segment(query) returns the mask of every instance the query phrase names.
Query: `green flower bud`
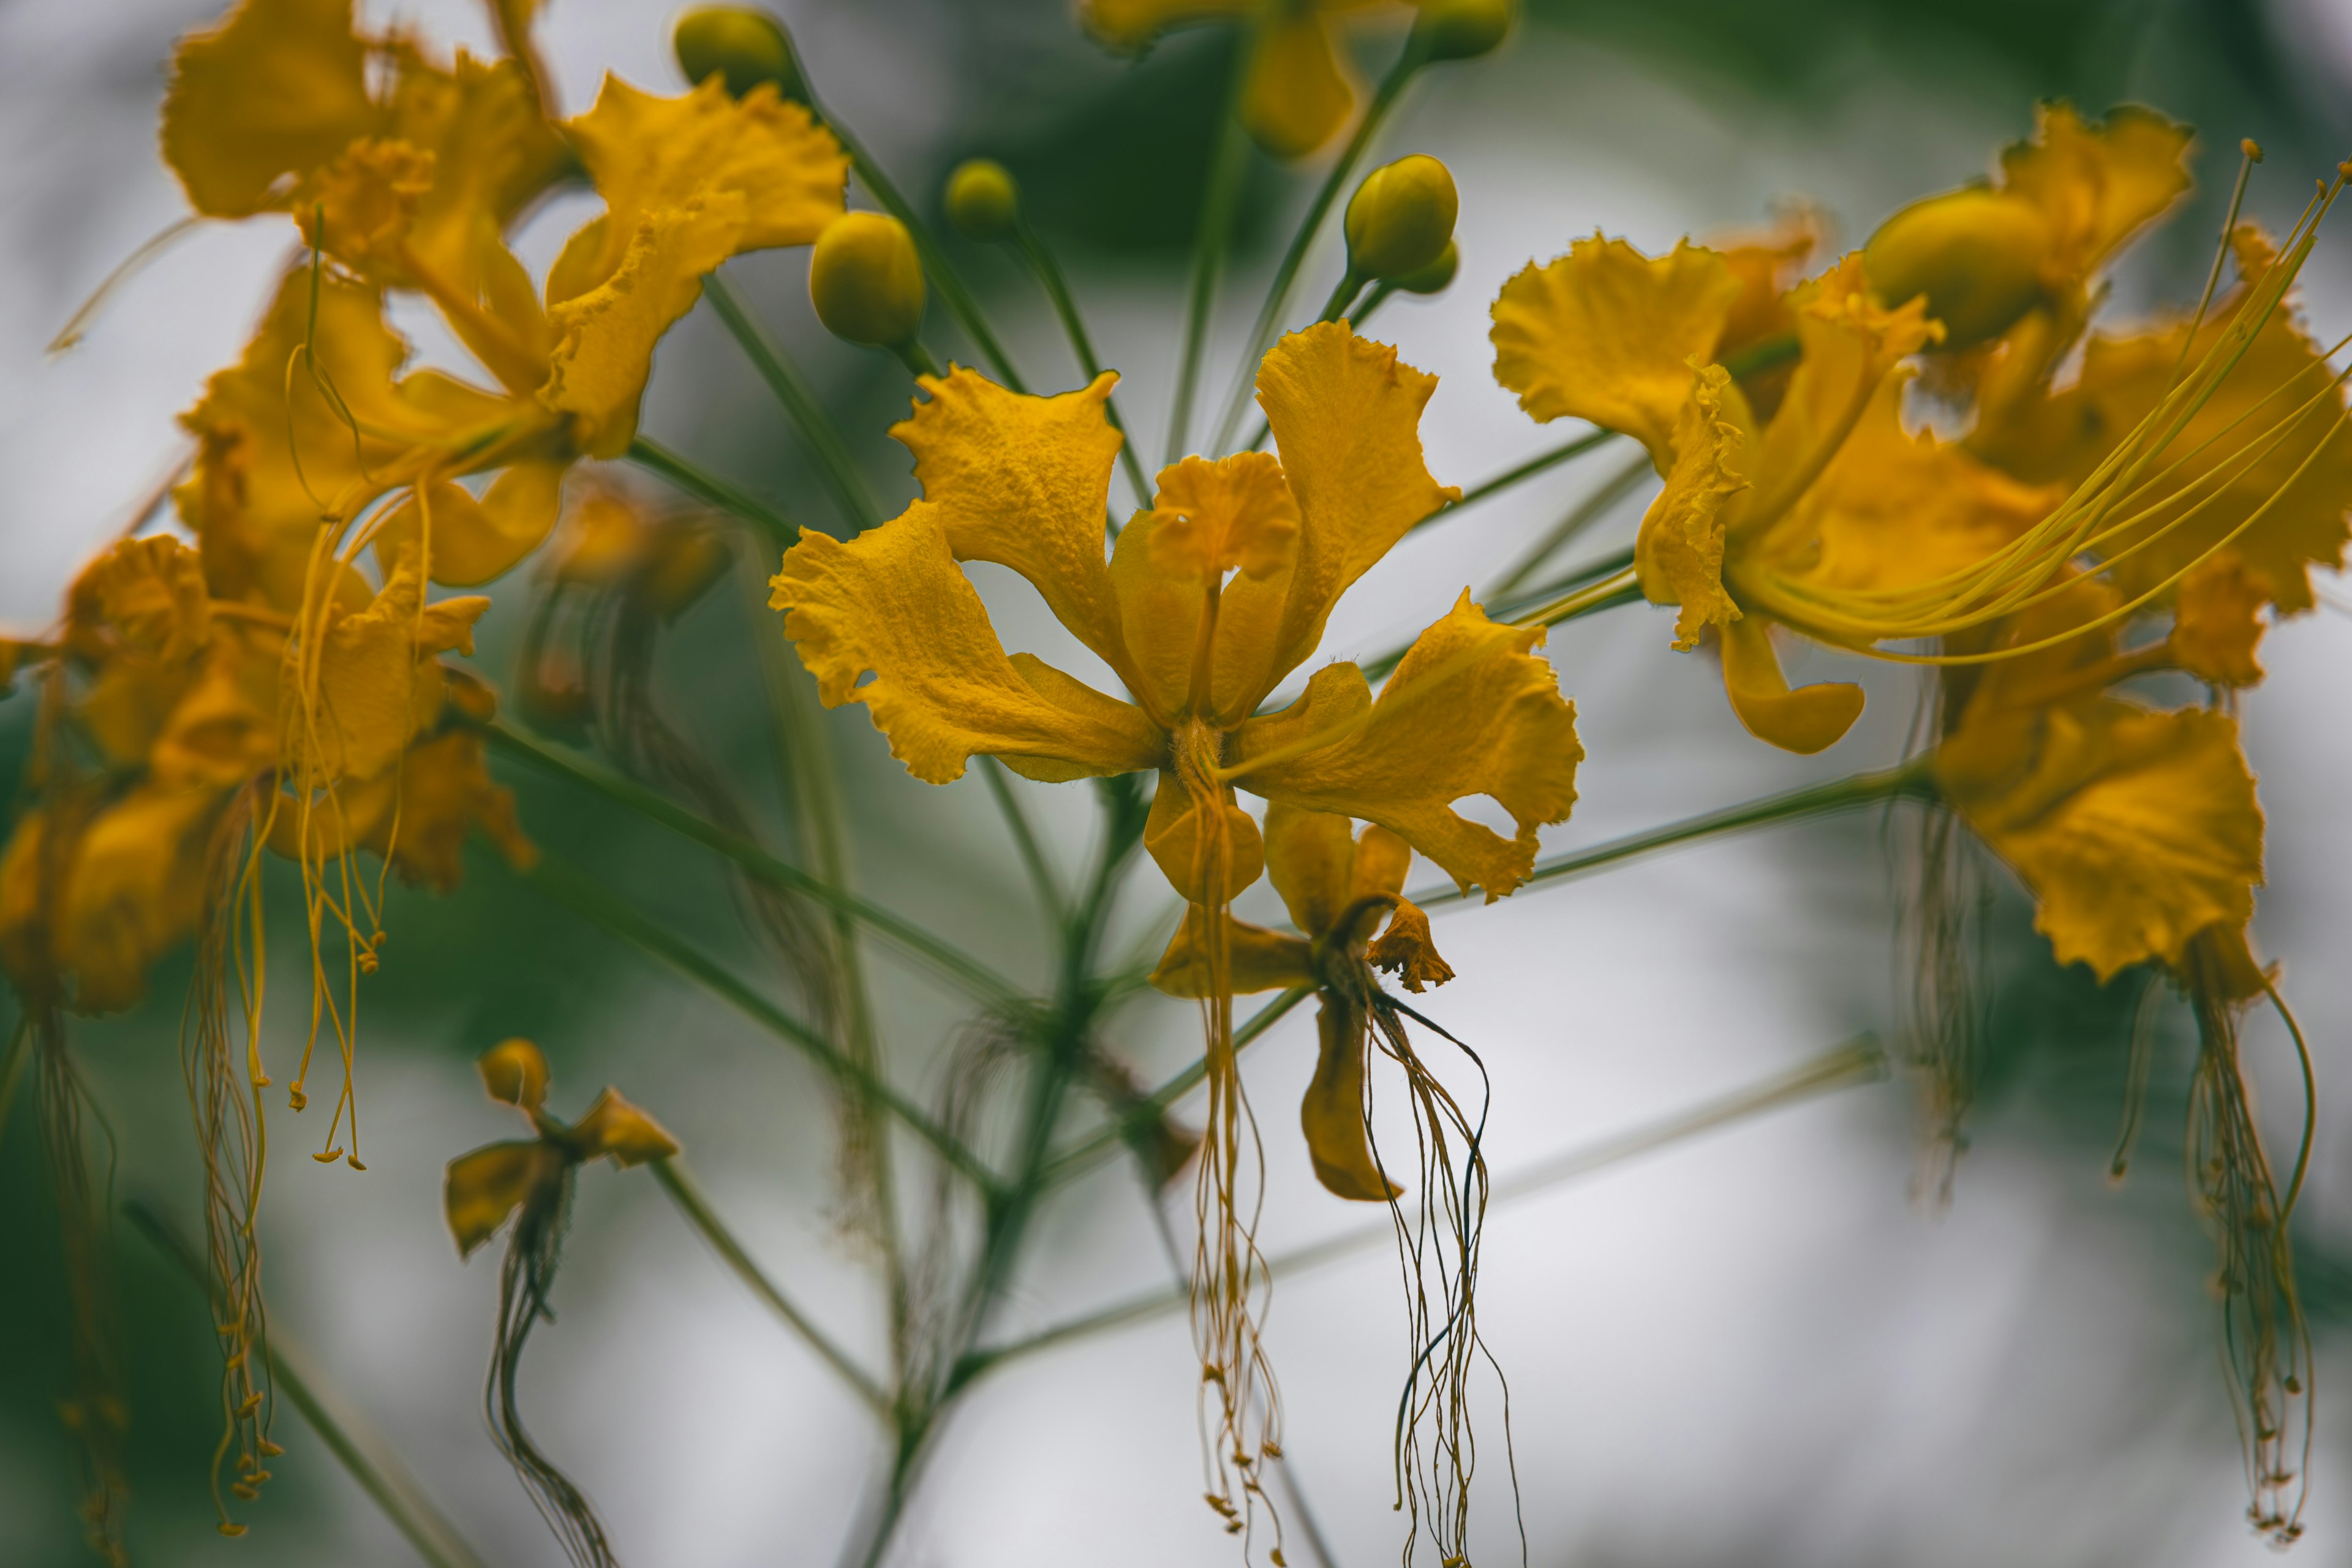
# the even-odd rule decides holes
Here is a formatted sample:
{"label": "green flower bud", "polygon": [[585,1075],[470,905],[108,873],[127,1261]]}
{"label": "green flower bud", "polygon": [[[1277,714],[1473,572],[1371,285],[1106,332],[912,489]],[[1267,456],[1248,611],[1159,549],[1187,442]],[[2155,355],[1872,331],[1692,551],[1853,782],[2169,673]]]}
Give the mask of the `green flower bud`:
{"label": "green flower bud", "polygon": [[1946,349],[1967,348],[1999,336],[2042,299],[2041,272],[2051,244],[2047,223],[2039,208],[2017,197],[1981,189],[1963,189],[1919,201],[1890,216],[1864,247],[1864,268],[1872,287],[1888,305],[1898,306],[1924,294],[1928,313],[1946,326]]}
{"label": "green flower bud", "polygon": [[1449,239],[1444,250],[1435,260],[1412,272],[1392,278],[1389,281],[1401,290],[1419,295],[1433,295],[1442,292],[1454,281],[1459,268],[1459,252],[1455,243]]}
{"label": "green flower bud", "polygon": [[1461,60],[1484,56],[1497,47],[1508,33],[1517,11],[1516,0],[1423,0],[1414,30],[1430,61]]}
{"label": "green flower bud", "polygon": [[950,176],[945,188],[944,205],[947,216],[955,227],[967,237],[982,243],[999,240],[1010,234],[1018,217],[1018,184],[1002,164],[988,159],[971,159],[959,165]]}
{"label": "green flower bud", "polygon": [[1375,170],[1360,184],[1346,210],[1344,226],[1351,272],[1360,279],[1398,279],[1436,262],[1450,242],[1458,213],[1458,197],[1451,173],[1435,158],[1415,153]]}
{"label": "green flower bud", "polygon": [[722,75],[730,95],[741,98],[761,83],[772,84],[782,97],[806,103],[807,94],[789,37],[779,23],[763,11],[740,6],[714,5],[695,8],[682,15],[674,28],[674,52],[688,80],[698,85],[715,72]]}
{"label": "green flower bud", "polygon": [[892,349],[912,341],[919,325],[925,302],[925,283],[919,258],[908,232],[898,220],[879,213],[848,212],[827,226],[814,243],[809,267],[809,288],[815,312],[827,330],[848,342]]}

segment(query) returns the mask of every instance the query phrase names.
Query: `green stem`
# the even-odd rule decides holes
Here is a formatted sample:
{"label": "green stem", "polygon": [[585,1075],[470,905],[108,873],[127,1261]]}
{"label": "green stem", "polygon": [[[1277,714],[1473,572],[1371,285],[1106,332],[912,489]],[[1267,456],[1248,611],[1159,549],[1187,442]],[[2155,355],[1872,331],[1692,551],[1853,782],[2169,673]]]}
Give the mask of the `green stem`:
{"label": "green stem", "polygon": [[1459,499],[1423,521],[1424,525],[1441,516],[1450,517],[1518,483],[1594,449],[1616,438],[1616,432],[1597,428],[1473,487]]}
{"label": "green stem", "polygon": [[834,420],[785,351],[767,333],[730,283],[715,271],[703,279],[704,292],[720,320],[794,423],[852,532],[877,527],[883,519]]}
{"label": "green stem", "polygon": [[619,805],[669,828],[732,860],[755,878],[850,916],[909,955],[918,958],[988,1005],[1002,1006],[1020,1002],[1020,993],[987,966],[937,937],[827,880],[793,867],[635,782],[544,743],[501,720],[483,727],[492,743],[549,772],[594,791]]}
{"label": "green stem", "polygon": [[1506,600],[1556,553],[1601,519],[1654,470],[1646,451],[1636,452],[1631,460],[1583,498],[1484,595],[1490,600]]}
{"label": "green stem", "polygon": [[[1790,1069],[1695,1108],[1553,1156],[1523,1172],[1496,1181],[1489,1194],[1489,1210],[1753,1117],[1833,1091],[1881,1080],[1886,1076],[1886,1058],[1875,1038],[1865,1034]],[[1181,1309],[1189,1300],[1188,1288],[1141,1294],[1014,1342],[978,1352],[971,1376],[1050,1347]],[[1393,1242],[1397,1231],[1392,1221],[1357,1228],[1267,1261],[1268,1275],[1284,1278]]]}
{"label": "green stem", "polygon": [[1182,350],[1171,411],[1164,461],[1174,465],[1186,452],[1202,357],[1219,276],[1238,205],[1246,164],[1247,139],[1241,119],[1242,100],[1259,42],[1254,25],[1235,39],[1234,60],[1217,126],[1210,170],[1192,258]]}
{"label": "green stem", "polygon": [[778,550],[787,549],[798,540],[799,529],[783,513],[727,480],[714,476],[651,439],[639,435],[631,444],[626,455],[633,461],[668,480],[678,489],[702,501],[761,529]]}
{"label": "green stem", "polygon": [[21,1011],[19,1018],[10,1036],[5,1058],[0,1058],[0,1142],[4,1142],[15,1099],[26,1067],[30,1058],[31,1015]]}
{"label": "green stem", "polygon": [[[1832,814],[1903,797],[1932,798],[1935,785],[1924,760],[1788,791],[1538,862],[1523,887],[1559,882],[1663,849],[1773,824]],[[1455,888],[1447,886],[1411,893],[1410,900],[1423,907],[1453,901],[1463,896]]]}
{"label": "green stem", "polygon": [[1041,904],[1050,921],[1058,926],[1067,918],[1065,897],[1024,807],[1013,791],[1008,771],[995,757],[983,754],[980,759],[982,773],[1013,840]]}
{"label": "green stem", "polygon": [[921,1110],[836,1049],[824,1036],[757,993],[749,984],[665,930],[635,903],[600,886],[583,873],[543,851],[524,879],[550,899],[646,952],[723,999],[778,1037],[798,1048],[839,1080],[874,1098],[987,1194],[997,1190],[995,1176],[968,1149]]}
{"label": "green stem", "polygon": [[887,1392],[825,1334],[766,1275],[717,1215],[705,1194],[677,1157],[652,1163],[652,1173],[680,1211],[744,1284],[768,1306],[850,1385],[869,1406],[887,1419],[894,1408]]}
{"label": "green stem", "polygon": [[1260,359],[1270,345],[1301,267],[1337,197],[1414,74],[1426,63],[1426,50],[1416,31],[1378,87],[1362,120],[1314,196],[1279,263],[1244,347],[1244,354],[1212,444],[1212,450],[1223,449],[1244,416]]}
{"label": "green stem", "polygon": [[976,300],[916,209],[908,202],[858,138],[818,101],[803,73],[803,88],[812,113],[829,130],[849,158],[856,175],[877,202],[906,227],[915,246],[928,282],[940,294],[972,342],[996,371],[1004,386],[1016,393],[1027,391],[1012,361],[989,327]]}
{"label": "green stem", "polygon": [[[1116,1122],[1086,1136],[1047,1161],[1043,1180],[1049,1185],[1058,1184],[1091,1168],[1119,1143],[1125,1123]],[[1310,987],[1298,987],[1281,993],[1234,1030],[1234,1047],[1237,1053],[1315,993]],[[1197,1058],[1148,1095],[1135,1108],[1133,1115],[1157,1114],[1200,1083],[1206,1077],[1206,1059]]]}
{"label": "green stem", "polygon": [[[1057,261],[1024,219],[1017,218],[1013,232],[1013,240],[1055,310],[1088,383],[1101,375],[1102,368],[1076,302]],[[1150,508],[1154,494],[1120,413],[1115,394],[1105,403],[1108,420],[1122,436],[1120,461],[1141,507]]]}
{"label": "green stem", "polygon": [[[337,1416],[332,1406],[348,1403],[335,1397],[310,1358],[282,1329],[273,1329],[264,1348],[274,1390],[283,1393],[335,1458],[426,1563],[435,1568],[485,1568],[485,1563],[386,1443],[352,1415]],[[123,1206],[127,1219],[210,1300],[215,1297],[208,1269],[163,1217],[147,1205],[133,1199]]]}
{"label": "green stem", "polygon": [[1638,569],[1631,564],[1592,584],[1515,616],[1512,624],[1522,626],[1559,625],[1587,614],[1643,601]]}
{"label": "green stem", "polygon": [[919,339],[910,338],[904,342],[891,346],[888,351],[902,363],[911,376],[939,378],[941,373],[936,361]]}
{"label": "green stem", "polygon": [[[1579,616],[1640,600],[1639,589],[1626,574],[1633,571],[1633,551],[1629,548],[1600,562],[1590,563],[1549,584],[1523,601],[1500,605],[1493,614],[1519,625],[1538,624],[1537,619],[1522,618],[1522,611],[1528,603],[1539,605],[1551,617],[1539,623],[1552,626]],[[1409,643],[1360,664],[1368,680],[1377,682],[1391,674],[1410,650]],[[1607,582],[1606,591],[1594,594],[1587,585]],[[1489,603],[1500,595],[1489,595]]]}

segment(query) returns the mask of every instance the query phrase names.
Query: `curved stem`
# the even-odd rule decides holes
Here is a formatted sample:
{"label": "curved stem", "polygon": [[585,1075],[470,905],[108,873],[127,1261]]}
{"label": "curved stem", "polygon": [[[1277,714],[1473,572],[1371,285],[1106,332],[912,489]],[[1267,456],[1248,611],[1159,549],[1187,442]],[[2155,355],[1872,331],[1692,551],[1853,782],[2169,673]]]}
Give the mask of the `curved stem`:
{"label": "curved stem", "polygon": [[[1012,238],[1055,310],[1088,382],[1101,375],[1102,368],[1075,300],[1058,263],[1025,219],[1016,218]],[[1107,419],[1123,436],[1119,458],[1141,508],[1151,506],[1153,493],[1114,395],[1106,401]]]}
{"label": "curved stem", "polygon": [[1338,195],[1413,75],[1426,63],[1426,52],[1417,29],[1381,82],[1341,155],[1327,174],[1276,270],[1265,299],[1244,346],[1243,358],[1212,442],[1212,450],[1222,450],[1243,417],[1259,359],[1269,346],[1301,267]]}
{"label": "curved stem", "polygon": [[834,420],[785,351],[767,333],[730,283],[715,271],[703,279],[704,292],[721,321],[794,424],[852,531],[860,531],[878,525],[882,517]]}
{"label": "curved stem", "polygon": [[1202,356],[1219,275],[1231,234],[1246,165],[1247,140],[1241,120],[1241,103],[1258,44],[1254,26],[1236,39],[1233,64],[1214,138],[1212,161],[1192,258],[1183,340],[1165,451],[1165,463],[1173,464],[1185,454]]}
{"label": "curved stem", "polygon": [[634,438],[626,454],[630,460],[659,475],[694,498],[760,528],[781,552],[798,540],[799,529],[781,510],[755,498],[730,481],[714,476],[646,437]]}

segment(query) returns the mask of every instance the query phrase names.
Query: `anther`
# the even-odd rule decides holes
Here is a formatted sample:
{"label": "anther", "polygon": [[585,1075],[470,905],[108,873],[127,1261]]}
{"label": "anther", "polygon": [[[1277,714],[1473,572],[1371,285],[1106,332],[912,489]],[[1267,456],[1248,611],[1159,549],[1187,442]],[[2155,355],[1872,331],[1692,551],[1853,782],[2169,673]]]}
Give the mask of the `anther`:
{"label": "anther", "polygon": [[2242,155],[2252,163],[2259,163],[2263,161],[2263,152],[2259,143],[2251,138],[2243,138],[2241,143]]}

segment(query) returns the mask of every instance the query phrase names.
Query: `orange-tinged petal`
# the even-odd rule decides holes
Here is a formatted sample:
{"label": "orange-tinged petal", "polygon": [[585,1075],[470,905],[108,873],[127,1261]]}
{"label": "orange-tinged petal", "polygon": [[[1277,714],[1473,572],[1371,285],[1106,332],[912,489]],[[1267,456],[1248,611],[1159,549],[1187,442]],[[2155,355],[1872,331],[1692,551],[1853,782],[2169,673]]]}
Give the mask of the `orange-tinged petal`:
{"label": "orange-tinged petal", "polygon": [[1081,390],[1048,397],[1013,394],[968,369],[954,368],[944,377],[924,377],[918,383],[928,397],[888,433],[915,455],[915,474],[957,561],[989,561],[1018,572],[1036,588],[1058,619],[1092,651],[1121,669],[1118,620],[1103,554],[1109,475],[1122,441],[1104,413],[1118,376],[1107,371]]}
{"label": "orange-tinged petal", "polygon": [[1454,973],[1436,951],[1426,914],[1411,902],[1400,900],[1391,914],[1387,930],[1371,944],[1367,956],[1375,968],[1393,972],[1407,990],[1418,994],[1430,985],[1442,985],[1454,977]]}
{"label": "orange-tinged petal", "polygon": [[1342,127],[1354,108],[1356,92],[1345,66],[1336,55],[1327,23],[1311,10],[1277,16],[1261,26],[1240,112],[1251,137],[1276,158],[1297,159],[1318,149]]}
{"label": "orange-tinged petal", "polygon": [[1860,715],[1865,701],[1862,688],[1851,683],[1817,683],[1792,689],[1788,685],[1766,621],[1745,616],[1722,627],[1722,658],[1726,691],[1737,716],[1752,735],[1781,749],[1801,754],[1816,753],[1841,740]]}
{"label": "orange-tinged petal", "polygon": [[513,1037],[488,1049],[478,1060],[477,1067],[489,1098],[528,1112],[537,1111],[544,1103],[551,1075],[542,1052],[531,1040]]}
{"label": "orange-tinged petal", "polygon": [[1162,772],[1142,836],[1145,847],[1179,893],[1194,904],[1223,906],[1255,881],[1265,868],[1265,851],[1257,824],[1235,804],[1229,788],[1213,803],[1193,799],[1173,772]]}
{"label": "orange-tinged petal", "polygon": [[551,276],[551,305],[604,281],[621,268],[645,217],[666,209],[688,207],[698,199],[730,196],[740,201],[743,221],[722,256],[773,247],[809,244],[842,210],[848,163],[836,141],[800,104],[781,100],[772,86],[764,84],[740,100],[729,96],[722,80],[708,79],[685,95],[667,99],[647,94],[608,74],[592,110],[565,123],[565,132],[608,206],[591,255],[566,258]]}
{"label": "orange-tinged petal", "polygon": [[384,118],[366,90],[367,48],[352,31],[351,0],[245,0],[218,29],[185,38],[176,51],[162,116],[162,149],[197,212],[212,217],[239,217],[283,206],[293,183],[339,155],[352,141],[376,132]]}
{"label": "orange-tinged petal", "polygon": [[2255,652],[2265,629],[2259,612],[2273,595],[2269,584],[2234,554],[2224,551],[2191,571],[2178,586],[2176,620],[2168,639],[2172,659],[2184,669],[2212,686],[2227,689],[2252,686],[2264,678]]}
{"label": "orange-tinged petal", "polygon": [[1034,659],[1006,658],[976,590],[956,564],[935,506],[919,500],[898,518],[846,543],[810,531],[787,553],[772,585],[772,606],[787,611],[784,633],[796,643],[827,707],[863,701],[908,771],[927,782],[946,783],[961,776],[971,753],[993,753],[1029,776],[1064,779],[1158,768],[1166,757],[1166,739],[1140,710],[1105,696]]}
{"label": "orange-tinged petal", "polygon": [[1642,440],[1662,476],[1675,465],[1674,442],[1691,388],[1690,360],[1712,361],[1741,284],[1719,254],[1683,240],[1667,256],[1649,258],[1626,242],[1596,234],[1547,265],[1528,267],[1506,283],[1493,307],[1496,379],[1518,395],[1521,407],[1540,423],[1571,416]]}
{"label": "orange-tinged petal", "polygon": [[[1480,885],[1491,900],[1513,890],[1531,870],[1539,826],[1566,819],[1576,797],[1573,776],[1583,753],[1575,733],[1573,706],[1561,697],[1551,668],[1532,652],[1544,632],[1490,622],[1465,591],[1453,611],[1418,637],[1375,701],[1358,667],[1339,663],[1316,673],[1299,703],[1243,726],[1234,736],[1232,751],[1243,786],[1274,800],[1360,818],[1391,829],[1454,878],[1464,891]],[[1476,794],[1493,797],[1517,824],[1510,839],[1454,813],[1451,803]],[[1336,737],[1306,752],[1278,756],[1328,735]]]}
{"label": "orange-tinged petal", "polygon": [[1937,754],[1936,776],[1947,797],[2037,898],[2036,927],[2049,937],[2060,963],[2087,963],[2103,982],[2130,964],[2152,959],[2178,966],[2190,939],[2212,925],[2241,928],[2252,914],[2253,887],[2262,881],[2263,819],[2232,718],[2200,709],[2163,714],[2105,699],[2043,709],[2030,724],[1987,732],[2006,755],[1982,756],[1967,727]]}
{"label": "orange-tinged petal", "polygon": [[1267,353],[1257,376],[1258,395],[1278,448],[1281,468],[1301,515],[1292,563],[1261,579],[1241,576],[1226,586],[1220,610],[1213,681],[1214,704],[1220,723],[1230,725],[1255,710],[1278,682],[1315,652],[1336,599],[1414,525],[1461,494],[1457,487],[1439,486],[1427,470],[1417,426],[1437,379],[1399,361],[1393,348],[1352,335],[1344,322],[1319,324],[1285,337]]}
{"label": "orange-tinged petal", "polygon": [[1661,491],[1645,514],[1636,538],[1635,564],[1644,594],[1653,603],[1679,605],[1675,647],[1694,648],[1708,626],[1727,626],[1741,614],[1723,586],[1727,504],[1748,487],[1738,467],[1746,462],[1746,439],[1738,425],[1723,416],[1725,400],[1731,393],[1728,373],[1716,365],[1685,367],[1693,381],[1675,441],[1675,458]]}
{"label": "orange-tinged petal", "polygon": [[677,1155],[681,1146],[656,1120],[607,1086],[580,1121],[574,1124],[571,1131],[583,1159],[609,1156],[623,1169]]}
{"label": "orange-tinged petal", "polygon": [[462,1258],[488,1240],[524,1203],[548,1184],[562,1180],[562,1155],[540,1140],[501,1142],[488,1145],[449,1162],[445,1179],[445,1214]]}
{"label": "orange-tinged petal", "polygon": [[[1243,994],[1315,984],[1311,944],[1303,940],[1226,917],[1227,993]],[[1217,994],[1203,939],[1205,920],[1198,905],[1188,905],[1184,920],[1149,981],[1165,994],[1198,999]]]}
{"label": "orange-tinged petal", "polygon": [[1318,1012],[1318,1060],[1301,1106],[1301,1121],[1314,1170],[1320,1183],[1337,1196],[1356,1201],[1387,1202],[1403,1190],[1388,1179],[1371,1152],[1364,1114],[1363,1089],[1369,1040],[1361,1013],[1326,999]]}

